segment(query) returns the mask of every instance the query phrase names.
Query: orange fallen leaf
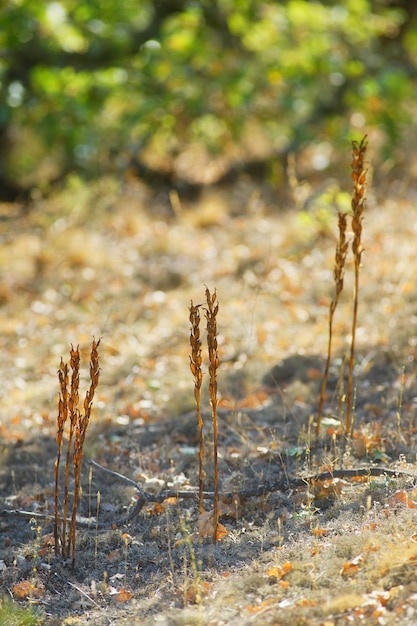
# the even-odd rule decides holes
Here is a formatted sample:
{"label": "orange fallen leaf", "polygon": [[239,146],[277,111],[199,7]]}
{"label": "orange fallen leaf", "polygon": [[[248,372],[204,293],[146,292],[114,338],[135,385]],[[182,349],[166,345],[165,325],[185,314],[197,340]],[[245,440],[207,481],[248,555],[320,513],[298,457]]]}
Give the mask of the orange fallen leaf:
{"label": "orange fallen leaf", "polygon": [[13,595],[17,598],[22,599],[26,599],[30,597],[34,597],[38,598],[42,597],[44,592],[42,588],[31,583],[30,581],[25,580],[19,582],[14,585],[12,589]]}
{"label": "orange fallen leaf", "polygon": [[164,509],[163,505],[160,503],[155,503],[154,507],[149,511],[149,514],[152,515],[159,515],[163,513]]}
{"label": "orange fallen leaf", "polygon": [[185,591],[184,596],[187,602],[192,603],[196,603],[202,597],[206,597],[210,592],[213,586],[209,582],[205,581],[199,582],[194,582],[189,585]]}
{"label": "orange fallen leaf", "polygon": [[323,373],[320,369],[311,367],[307,369],[306,374],[308,379],[311,380],[318,380],[322,379]]}
{"label": "orange fallen leaf", "polygon": [[[214,532],[214,526],[213,511],[204,512],[198,516],[198,521],[199,537],[212,537]],[[220,523],[218,522],[216,532],[216,540],[220,540],[224,538],[228,533],[226,528]]]}
{"label": "orange fallen leaf", "polygon": [[238,495],[234,494],[232,498],[224,498],[219,501],[219,516],[225,516],[236,519],[240,515],[241,511],[240,499]]}
{"label": "orange fallen leaf", "polygon": [[360,566],[363,562],[364,558],[362,554],[359,555],[344,564],[340,574],[343,576],[352,576],[356,575],[360,568]]}
{"label": "orange fallen leaf", "polygon": [[50,547],[43,547],[45,548],[40,548],[37,552],[38,556],[43,558],[51,554],[52,550],[52,548]]}
{"label": "orange fallen leaf", "polygon": [[166,505],[173,505],[177,504],[178,500],[178,498],[176,497],[170,497],[166,499],[165,499],[163,504]]}
{"label": "orange fallen leaf", "polygon": [[106,557],[107,561],[108,561],[111,563],[115,563],[121,560],[122,556],[120,551],[116,549],[116,550],[111,551]]}
{"label": "orange fallen leaf", "polygon": [[353,476],[351,479],[352,482],[360,483],[364,483],[369,482],[370,478],[370,476]]}
{"label": "orange fallen leaf", "polygon": [[216,541],[220,541],[226,537],[228,533],[227,528],[226,530],[225,526],[220,523],[218,523],[216,531]]}
{"label": "orange fallen leaf", "polygon": [[319,537],[326,536],[329,532],[329,530],[328,529],[320,528],[316,528],[311,531],[313,535]]}
{"label": "orange fallen leaf", "polygon": [[45,534],[42,538],[42,545],[45,547],[54,547],[55,545],[55,539],[54,535],[50,534],[46,535]]}
{"label": "orange fallen leaf", "polygon": [[340,432],[339,428],[335,426],[329,426],[325,431],[328,436],[334,436],[339,434]]}
{"label": "orange fallen leaf", "polygon": [[399,490],[390,497],[388,501],[389,506],[393,508],[398,504],[402,504],[409,508],[413,509],[417,508],[417,502],[410,497],[411,495],[415,495],[413,491],[410,495],[406,490]]}
{"label": "orange fallen leaf", "polygon": [[124,603],[128,601],[132,598],[132,593],[124,588],[122,588],[119,592],[116,597],[117,602],[120,603]]}
{"label": "orange fallen leaf", "polygon": [[270,607],[274,600],[273,598],[269,598],[265,600],[256,605],[248,605],[246,608],[247,611],[252,614],[256,614]]}
{"label": "orange fallen leaf", "polygon": [[268,569],[266,573],[269,577],[274,578],[278,580],[282,579],[285,575],[292,571],[293,567],[291,562],[287,561],[281,566],[273,566]]}

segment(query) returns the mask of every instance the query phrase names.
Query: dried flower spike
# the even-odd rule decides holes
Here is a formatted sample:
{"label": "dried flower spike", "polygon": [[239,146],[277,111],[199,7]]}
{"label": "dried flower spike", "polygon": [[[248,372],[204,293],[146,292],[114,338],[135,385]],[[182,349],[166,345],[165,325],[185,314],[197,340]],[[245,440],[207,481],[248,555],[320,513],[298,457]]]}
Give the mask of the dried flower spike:
{"label": "dried flower spike", "polygon": [[219,499],[219,481],[218,458],[218,437],[217,406],[218,402],[217,395],[217,372],[219,365],[219,359],[217,337],[217,316],[219,308],[216,291],[212,295],[207,287],[204,295],[206,295],[207,307],[205,312],[207,323],[207,338],[209,361],[209,393],[212,417],[213,433],[213,451],[214,473],[214,495],[213,518],[213,538],[216,542],[218,537]]}
{"label": "dried flower spike", "polygon": [[349,361],[346,406],[345,435],[351,435],[353,428],[352,410],[353,406],[353,373],[355,353],[355,345],[357,322],[359,291],[359,276],[361,265],[361,259],[363,251],[362,242],[362,228],[363,214],[366,199],[365,194],[367,183],[367,171],[364,166],[364,162],[367,146],[367,139],[365,135],[359,144],[356,140],[352,142],[352,165],[351,163],[353,185],[352,206],[352,224],[353,236],[352,249],[354,257],[355,280],[354,284],[353,307],[351,339],[351,345]]}
{"label": "dried flower spike", "polygon": [[[72,557],[72,562],[74,566],[75,558],[76,519],[81,486],[81,469],[86,432],[89,424],[93,399],[99,380],[99,362],[98,351],[100,340],[92,342],[90,362],[90,386],[86,393],[83,414],[79,411],[79,379],[80,357],[78,345],[76,349],[71,345],[70,355],[71,381],[69,381],[69,367],[61,360],[58,375],[60,386],[60,393],[58,402],[57,431],[57,440],[58,450],[55,464],[54,525],[55,553],[65,558]],[[60,523],[59,490],[59,470],[66,424],[69,420],[69,425],[66,432],[67,448],[64,473],[64,493],[62,523]],[[67,531],[69,500],[69,478],[71,464],[74,472],[74,493],[72,501],[72,512],[68,532]]]}
{"label": "dried flower spike", "polygon": [[202,347],[200,336],[200,313],[199,309],[201,305],[194,305],[191,299],[189,318],[191,324],[190,337],[191,354],[190,355],[190,367],[194,380],[194,395],[196,404],[199,434],[199,512],[203,513],[203,489],[204,485],[203,472],[204,442],[204,432],[203,434],[204,423],[201,412],[201,389],[203,376],[201,367],[202,363]]}
{"label": "dried flower spike", "polygon": [[339,212],[338,217],[339,240],[336,247],[334,271],[333,275],[335,284],[335,295],[329,306],[328,351],[322,383],[319,401],[318,411],[316,425],[316,435],[319,434],[322,416],[324,400],[327,386],[328,375],[331,357],[333,329],[333,321],[339,298],[343,290],[345,265],[348,248],[348,243],[346,239],[347,219],[347,215],[343,213]]}

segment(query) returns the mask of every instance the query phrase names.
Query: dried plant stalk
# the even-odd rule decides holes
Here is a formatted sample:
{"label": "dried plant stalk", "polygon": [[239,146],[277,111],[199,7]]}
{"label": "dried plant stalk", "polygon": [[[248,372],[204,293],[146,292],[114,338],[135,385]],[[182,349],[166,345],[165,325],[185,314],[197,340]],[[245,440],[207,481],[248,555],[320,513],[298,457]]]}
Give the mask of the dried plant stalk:
{"label": "dried plant stalk", "polygon": [[72,563],[74,566],[75,560],[75,550],[76,518],[78,505],[81,488],[81,473],[84,443],[91,415],[91,410],[95,392],[98,385],[100,372],[99,363],[98,348],[100,340],[93,342],[91,347],[90,364],[90,386],[86,393],[84,401],[84,413],[83,417],[77,410],[78,420],[76,426],[73,456],[73,462],[75,485],[70,530],[69,534],[71,549]]}
{"label": "dried plant stalk", "polygon": [[58,448],[57,453],[57,457],[55,463],[55,477],[54,500],[55,511],[54,530],[55,554],[58,555],[59,549],[59,473],[63,444],[63,439],[65,427],[68,417],[68,394],[67,390],[68,382],[68,365],[63,362],[62,357],[58,371],[58,375],[60,386],[60,394],[58,404],[58,408],[57,425],[58,427],[56,439]]}
{"label": "dried plant stalk", "polygon": [[[55,553],[65,558],[72,557],[72,564],[75,564],[75,546],[76,518],[81,486],[81,470],[84,444],[87,429],[89,424],[93,399],[99,380],[99,363],[98,350],[100,340],[92,342],[90,362],[90,386],[86,393],[83,415],[78,408],[79,398],[79,380],[80,358],[78,346],[75,350],[71,345],[70,356],[70,366],[72,370],[71,380],[69,389],[68,365],[61,360],[58,372],[60,387],[60,392],[58,404],[57,431],[57,442],[58,448],[55,466],[55,489],[54,500],[55,504],[54,521]],[[60,529],[59,492],[59,470],[62,452],[65,427],[69,417],[69,425],[67,431],[67,450],[64,474],[64,492],[62,524]],[[72,512],[67,534],[67,529],[69,502],[69,482],[71,465],[73,466],[75,487],[72,503]]]}
{"label": "dried plant stalk", "polygon": [[[62,540],[64,543],[67,536],[66,527],[68,513],[69,499],[69,469],[71,465],[71,452],[73,445],[73,441],[74,433],[79,416],[79,411],[77,407],[79,399],[79,375],[80,361],[79,346],[75,349],[71,344],[70,357],[70,366],[72,371],[70,387],[70,391],[67,395],[68,399],[69,419],[69,431],[67,441],[67,450],[65,468],[64,495],[64,505],[62,527]],[[63,550],[65,554],[69,553],[70,547],[69,542],[67,547],[63,546]],[[68,542],[70,541],[70,533],[68,536]]]}
{"label": "dried plant stalk", "polygon": [[219,482],[218,459],[218,447],[217,398],[217,373],[219,365],[219,359],[217,339],[217,316],[219,307],[215,290],[212,295],[207,287],[205,292],[207,304],[207,308],[205,312],[207,323],[207,338],[209,362],[209,393],[211,409],[213,430],[213,452],[214,474],[214,494],[213,517],[213,539],[217,542],[218,530],[219,508]]}
{"label": "dried plant stalk", "polygon": [[366,200],[365,194],[367,182],[367,171],[364,166],[364,162],[367,146],[367,138],[365,134],[360,143],[356,141],[352,141],[352,165],[351,163],[353,185],[352,206],[353,215],[352,218],[352,225],[353,237],[352,248],[354,259],[355,278],[354,283],[353,308],[351,338],[351,345],[349,361],[346,406],[345,435],[351,435],[353,428],[352,412],[353,402],[353,373],[355,353],[355,345],[357,322],[359,291],[359,276],[361,265],[361,259],[363,250],[362,243],[362,228],[363,212]]}
{"label": "dried plant stalk", "polygon": [[343,290],[345,265],[348,248],[348,243],[346,239],[347,219],[347,215],[339,211],[338,216],[339,239],[336,246],[334,272],[333,273],[335,285],[335,295],[329,306],[328,346],[326,363],[321,387],[316,426],[316,435],[319,434],[322,416],[324,400],[327,386],[328,376],[331,358],[333,329],[333,321],[339,298]]}
{"label": "dried plant stalk", "polygon": [[201,305],[193,305],[193,301],[191,300],[189,319],[191,324],[190,337],[190,345],[191,349],[190,360],[190,367],[194,380],[194,395],[196,404],[199,434],[199,511],[200,515],[204,511],[203,500],[204,483],[203,468],[204,446],[204,423],[201,412],[201,389],[203,376],[201,367],[202,363],[202,346],[200,336],[200,314],[199,309]]}

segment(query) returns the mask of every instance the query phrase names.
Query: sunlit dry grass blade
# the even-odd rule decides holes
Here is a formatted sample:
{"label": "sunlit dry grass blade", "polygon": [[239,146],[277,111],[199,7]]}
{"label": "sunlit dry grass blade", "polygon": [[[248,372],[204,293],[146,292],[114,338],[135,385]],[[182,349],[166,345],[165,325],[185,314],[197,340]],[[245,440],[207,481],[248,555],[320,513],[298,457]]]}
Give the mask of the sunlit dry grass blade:
{"label": "sunlit dry grass blade", "polygon": [[200,336],[200,314],[199,309],[201,305],[194,305],[191,300],[189,319],[191,324],[190,337],[191,354],[190,355],[190,367],[194,380],[194,394],[196,405],[199,434],[199,512],[202,513],[203,509],[203,497],[204,485],[203,468],[204,446],[204,423],[201,412],[201,389],[203,376],[201,367],[202,363],[202,347]]}
{"label": "sunlit dry grass blade", "polygon": [[324,400],[327,386],[328,376],[331,358],[333,329],[333,322],[334,316],[340,296],[343,290],[345,265],[348,248],[348,243],[346,239],[347,219],[347,215],[339,211],[338,216],[339,239],[336,247],[334,271],[333,275],[335,284],[335,295],[329,306],[328,346],[326,363],[321,387],[316,426],[316,435],[319,434],[322,416]]}
{"label": "sunlit dry grass blade", "polygon": [[359,144],[356,140],[352,142],[352,165],[351,163],[353,185],[352,206],[352,223],[353,237],[352,248],[354,259],[355,278],[354,283],[353,308],[351,338],[351,345],[349,361],[346,406],[345,435],[351,435],[353,428],[352,410],[353,406],[353,373],[355,354],[355,346],[359,295],[359,277],[361,265],[361,259],[363,251],[362,242],[362,229],[363,213],[365,206],[366,199],[365,194],[367,183],[367,170],[365,169],[364,162],[367,146],[367,138],[365,135]]}
{"label": "sunlit dry grass blade", "polygon": [[213,517],[213,539],[217,542],[217,529],[219,513],[218,511],[219,495],[218,447],[218,434],[217,411],[218,398],[217,397],[217,373],[219,365],[219,358],[217,338],[217,316],[219,308],[216,291],[212,295],[207,287],[205,292],[207,304],[205,312],[207,323],[207,338],[209,361],[209,393],[212,417],[213,431],[213,451],[214,473],[214,494]]}

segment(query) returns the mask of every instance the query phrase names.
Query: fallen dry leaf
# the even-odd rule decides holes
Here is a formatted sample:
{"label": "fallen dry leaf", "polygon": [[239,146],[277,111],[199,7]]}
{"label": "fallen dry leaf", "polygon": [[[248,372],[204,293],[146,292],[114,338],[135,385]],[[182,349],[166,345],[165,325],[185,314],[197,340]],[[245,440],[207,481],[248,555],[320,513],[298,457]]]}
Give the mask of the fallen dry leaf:
{"label": "fallen dry leaf", "polygon": [[256,605],[247,605],[246,610],[251,614],[256,614],[268,608],[274,603],[274,599],[273,598],[269,598],[265,600]]}
{"label": "fallen dry leaf", "polygon": [[106,557],[107,561],[111,563],[115,563],[121,560],[122,556],[120,551],[116,549],[109,553]]}
{"label": "fallen dry leaf", "polygon": [[241,508],[240,499],[237,494],[230,498],[224,498],[219,501],[219,516],[226,516],[231,518],[236,519],[240,516],[242,506]]}
{"label": "fallen dry leaf", "polygon": [[269,577],[274,578],[278,580],[282,579],[285,575],[292,571],[293,567],[291,562],[287,561],[281,566],[273,566],[268,569],[266,573]]}
{"label": "fallen dry leaf", "polygon": [[409,494],[406,490],[399,490],[390,497],[388,501],[389,506],[392,508],[399,504],[403,504],[405,507],[414,509],[417,508],[417,501],[412,499],[412,496],[415,496],[415,490]]}
{"label": "fallen dry leaf", "polygon": [[364,560],[363,554],[359,554],[354,558],[344,564],[340,574],[343,576],[350,577],[356,575],[360,568],[360,567]]}
{"label": "fallen dry leaf", "polygon": [[311,531],[314,536],[319,537],[326,536],[329,532],[329,530],[328,529],[320,528],[314,528],[316,529],[312,529]]}
{"label": "fallen dry leaf", "polygon": [[12,591],[14,596],[19,599],[26,599],[32,597],[39,598],[43,596],[44,592],[43,588],[38,585],[34,585],[31,581],[24,580],[17,583],[13,586]]}
{"label": "fallen dry leaf", "polygon": [[116,601],[119,603],[124,603],[128,601],[132,598],[132,593],[124,588],[122,588],[119,592],[116,597]]}
{"label": "fallen dry leaf", "polygon": [[[198,516],[198,521],[199,537],[212,537],[214,532],[214,528],[213,511],[206,511]],[[216,533],[216,540],[218,541],[223,539],[228,533],[227,529],[220,523],[218,523]]]}
{"label": "fallen dry leaf", "polygon": [[205,581],[197,581],[199,582],[194,582],[189,585],[184,593],[184,597],[187,603],[197,603],[202,597],[206,597],[210,592],[212,588],[212,586],[209,582]]}

